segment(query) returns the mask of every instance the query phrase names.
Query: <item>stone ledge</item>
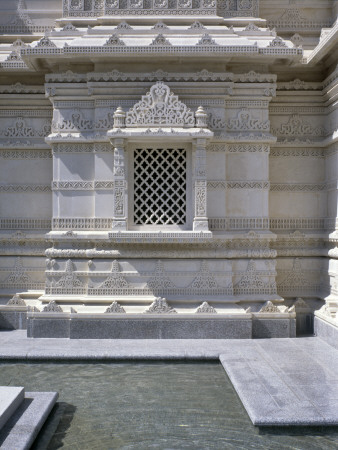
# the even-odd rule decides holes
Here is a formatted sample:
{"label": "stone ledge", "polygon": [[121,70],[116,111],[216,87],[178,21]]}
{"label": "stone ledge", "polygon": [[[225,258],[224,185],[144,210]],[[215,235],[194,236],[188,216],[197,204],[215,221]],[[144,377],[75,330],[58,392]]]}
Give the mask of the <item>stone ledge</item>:
{"label": "stone ledge", "polygon": [[48,392],[35,393],[26,392],[25,397],[21,405],[7,422],[0,432],[0,445],[2,450],[25,450],[30,448],[56,402],[58,397],[58,393]]}
{"label": "stone ledge", "polygon": [[157,317],[153,314],[137,318],[128,318],[112,316],[113,317],[87,318],[80,318],[75,314],[71,316],[58,314],[59,317],[45,317],[40,316],[28,317],[27,336],[37,338],[52,338],[89,339],[231,339],[250,339],[252,332],[252,324],[250,317],[239,319],[222,318],[216,320],[212,318],[185,318],[167,317]]}
{"label": "stone ledge", "polygon": [[314,323],[314,334],[318,337],[326,342],[334,348],[338,349],[338,322],[328,317],[326,317],[319,313],[315,312]]}
{"label": "stone ledge", "polygon": [[1,386],[0,389],[0,431],[6,423],[10,418],[23,401],[24,399],[24,387]]}
{"label": "stone ledge", "polygon": [[194,316],[187,314],[132,314],[128,315],[124,314],[80,314],[58,313],[28,313],[27,326],[27,336],[35,338],[101,339],[242,339],[278,337],[283,338],[295,337],[296,320],[288,314],[282,314],[277,318],[276,313],[270,318],[260,318],[254,317],[250,314],[207,315],[201,314]]}

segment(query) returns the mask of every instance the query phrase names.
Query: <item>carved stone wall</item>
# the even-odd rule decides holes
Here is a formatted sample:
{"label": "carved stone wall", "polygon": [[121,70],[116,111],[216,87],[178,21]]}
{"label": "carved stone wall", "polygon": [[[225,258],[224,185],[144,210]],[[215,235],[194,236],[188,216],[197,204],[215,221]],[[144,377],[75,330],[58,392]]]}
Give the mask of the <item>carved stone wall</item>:
{"label": "carved stone wall", "polygon": [[[204,301],[218,312],[258,311],[264,301],[283,302],[290,307],[298,295],[318,306],[325,299],[333,318],[338,308],[337,241],[337,96],[336,11],[333,1],[282,1],[277,4],[263,0],[211,1],[104,0],[100,1],[65,0],[53,2],[53,14],[36,10],[31,0],[21,0],[9,8],[0,20],[0,33],[13,35],[0,40],[0,251],[0,293],[4,297],[23,291],[31,299],[39,297],[40,304],[53,301],[84,304],[82,311],[104,312],[114,299],[128,312],[144,312],[158,296],[163,307],[166,298],[177,312],[194,312]],[[156,181],[161,195],[167,195],[160,185],[170,178],[174,187],[178,173],[172,170],[170,157],[162,158],[161,149],[181,149],[185,156],[184,172],[178,183],[187,193],[172,193],[163,200],[173,218],[178,214],[181,220],[167,221],[159,210],[147,221],[139,219],[164,204],[152,200],[156,192],[143,186],[138,198],[135,193],[134,152],[136,143],[142,151],[143,167],[138,184],[163,169],[165,174]],[[134,201],[140,206],[135,214]],[[148,208],[142,202],[153,202]]]}

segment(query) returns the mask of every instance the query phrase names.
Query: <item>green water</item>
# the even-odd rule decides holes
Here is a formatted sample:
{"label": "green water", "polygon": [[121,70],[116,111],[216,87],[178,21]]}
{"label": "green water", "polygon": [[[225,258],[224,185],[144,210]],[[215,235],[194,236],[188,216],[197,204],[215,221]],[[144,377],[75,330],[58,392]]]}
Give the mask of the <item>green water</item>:
{"label": "green water", "polygon": [[5,363],[0,366],[0,385],[24,386],[27,391],[59,391],[59,399],[57,404],[34,445],[34,450],[57,449],[101,450],[110,449],[165,449],[256,449],[338,449],[338,427],[284,428],[258,428],[253,426],[221,365],[209,363],[166,363],[52,364],[38,364]]}

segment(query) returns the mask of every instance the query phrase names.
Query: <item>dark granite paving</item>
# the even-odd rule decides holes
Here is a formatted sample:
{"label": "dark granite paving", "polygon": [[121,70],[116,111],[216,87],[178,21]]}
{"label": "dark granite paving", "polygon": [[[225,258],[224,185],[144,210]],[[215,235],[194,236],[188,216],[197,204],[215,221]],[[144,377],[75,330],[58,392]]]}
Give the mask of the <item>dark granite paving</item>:
{"label": "dark granite paving", "polygon": [[314,337],[289,339],[233,340],[79,340],[57,339],[27,339],[24,331],[0,332],[0,360],[42,360],[47,361],[64,360],[175,360],[179,359],[220,360],[235,388],[253,423],[260,426],[279,425],[338,425],[338,351],[318,338]]}

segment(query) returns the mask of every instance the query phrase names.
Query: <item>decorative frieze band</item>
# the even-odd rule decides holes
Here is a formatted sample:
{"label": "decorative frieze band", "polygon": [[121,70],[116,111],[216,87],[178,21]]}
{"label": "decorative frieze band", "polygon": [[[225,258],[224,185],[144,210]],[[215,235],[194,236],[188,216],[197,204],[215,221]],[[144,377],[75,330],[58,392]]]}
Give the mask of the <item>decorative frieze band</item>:
{"label": "decorative frieze band", "polygon": [[275,106],[271,105],[269,109],[269,113],[272,115],[289,114],[307,114],[312,115],[327,114],[328,112],[327,108],[326,108],[319,106]]}
{"label": "decorative frieze band", "polygon": [[300,147],[296,148],[287,148],[277,147],[275,148],[271,148],[270,151],[270,156],[273,157],[317,157],[321,158],[325,157],[326,152],[324,149],[320,148],[304,148]]}
{"label": "decorative frieze band", "polygon": [[104,190],[110,190],[114,188],[114,182],[112,181],[57,181],[52,182],[52,189],[55,190],[93,190],[97,189]]}
{"label": "decorative frieze band", "polygon": [[140,81],[216,81],[231,82],[233,79],[233,74],[224,72],[215,73],[204,69],[198,72],[193,72],[182,74],[182,72],[168,72],[160,69],[154,72],[145,73],[125,72],[121,72],[117,70],[102,73],[94,72],[86,74],[77,74],[70,71],[63,73],[46,74],[46,81],[50,83],[75,82],[102,82],[133,81],[131,82]]}
{"label": "decorative frieze band", "polygon": [[24,85],[19,82],[16,83],[12,85],[4,85],[0,86],[0,93],[5,94],[44,94],[45,90],[44,86],[38,86]]}
{"label": "decorative frieze band", "polygon": [[112,229],[112,222],[113,222],[112,218],[54,218],[53,217],[52,224],[54,230],[58,230],[67,229],[65,230],[73,229],[82,230],[80,229],[89,230],[105,230]]}
{"label": "decorative frieze band", "polygon": [[293,183],[295,184],[287,183],[271,183],[270,190],[273,192],[297,192],[297,191],[301,192],[308,191],[306,192],[321,191],[326,190],[326,186],[327,187],[325,183],[311,184]]}
{"label": "decorative frieze band", "polygon": [[113,153],[113,148],[111,144],[107,143],[102,143],[57,143],[52,145],[53,153],[90,153],[95,152],[93,153],[108,152]]}
{"label": "decorative frieze band", "polygon": [[268,108],[269,104],[269,102],[264,100],[226,100],[224,103],[225,108]]}
{"label": "decorative frieze band", "polygon": [[0,218],[0,229],[13,229],[15,230],[32,229],[51,230],[51,219],[47,218],[42,219],[30,218]]}
{"label": "decorative frieze band", "polygon": [[273,230],[296,229],[310,229],[321,230],[330,229],[334,229],[335,223],[335,219],[321,218],[270,218],[270,228]]}
{"label": "decorative frieze band", "polygon": [[334,230],[336,226],[336,218],[261,218],[257,217],[241,218],[221,218],[209,218],[209,226],[211,231],[251,230],[258,229],[285,230]]}
{"label": "decorative frieze band", "polygon": [[238,143],[234,144],[222,143],[212,143],[207,146],[207,152],[217,152],[240,153],[247,153],[245,152],[252,153],[269,153],[270,149],[269,145],[265,144]]}
{"label": "decorative frieze band", "polygon": [[[209,226],[212,231],[248,230],[259,229],[284,230],[333,230],[338,226],[338,222],[336,218],[296,218],[292,219],[288,218],[262,218],[258,217],[226,218],[222,217],[220,218],[209,218]],[[18,218],[2,218],[0,221],[0,229],[24,230],[35,229],[47,230],[51,228],[53,224],[53,230],[108,230],[112,229],[112,218],[56,218],[52,219]]]}
{"label": "decorative frieze band", "polygon": [[33,150],[29,149],[25,150],[19,150],[11,149],[13,150],[0,149],[0,158],[9,159],[52,159],[52,153],[50,149],[48,150]]}
{"label": "decorative frieze band", "polygon": [[0,192],[16,193],[21,192],[49,192],[52,190],[51,189],[50,185],[11,185],[1,184],[0,187]]}
{"label": "decorative frieze band", "polygon": [[213,180],[208,180],[207,183],[207,187],[209,190],[222,189],[258,189],[269,190],[270,186],[270,183],[266,181],[231,181],[225,182],[227,181]]}
{"label": "decorative frieze band", "polygon": [[241,230],[267,229],[269,229],[269,218],[249,217],[245,218],[209,218],[208,223],[209,221],[209,227],[211,231],[218,231]]}
{"label": "decorative frieze band", "polygon": [[15,109],[10,110],[6,109],[0,109],[0,117],[4,118],[11,117],[24,117],[39,118],[43,117],[50,118],[54,115],[52,109],[43,109],[42,107],[38,107],[40,108],[35,110],[27,109],[19,109],[21,110]]}

